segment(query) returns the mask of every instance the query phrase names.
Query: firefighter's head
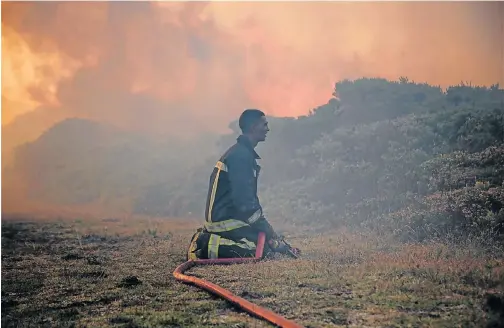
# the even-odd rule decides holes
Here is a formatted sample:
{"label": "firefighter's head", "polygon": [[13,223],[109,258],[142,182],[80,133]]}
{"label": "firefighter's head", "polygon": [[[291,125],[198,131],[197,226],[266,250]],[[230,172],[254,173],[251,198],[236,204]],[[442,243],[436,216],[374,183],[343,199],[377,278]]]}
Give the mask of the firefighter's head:
{"label": "firefighter's head", "polygon": [[246,109],[241,115],[239,119],[239,126],[242,131],[243,135],[246,135],[253,143],[257,143],[265,140],[267,134],[269,130],[268,126],[268,122],[265,115],[261,110],[255,109]]}

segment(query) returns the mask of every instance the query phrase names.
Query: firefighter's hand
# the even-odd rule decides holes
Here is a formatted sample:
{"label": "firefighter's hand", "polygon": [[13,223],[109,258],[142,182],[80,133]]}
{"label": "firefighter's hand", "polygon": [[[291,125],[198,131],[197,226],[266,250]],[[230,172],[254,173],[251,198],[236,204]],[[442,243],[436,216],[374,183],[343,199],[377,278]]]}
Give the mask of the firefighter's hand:
{"label": "firefighter's hand", "polygon": [[283,242],[279,240],[275,239],[271,239],[268,243],[269,247],[273,250],[271,251],[284,254],[286,254],[289,252],[290,248],[290,247]]}
{"label": "firefighter's hand", "polygon": [[289,252],[295,257],[297,258],[298,257],[301,255],[301,250],[299,248],[291,247],[290,248]]}

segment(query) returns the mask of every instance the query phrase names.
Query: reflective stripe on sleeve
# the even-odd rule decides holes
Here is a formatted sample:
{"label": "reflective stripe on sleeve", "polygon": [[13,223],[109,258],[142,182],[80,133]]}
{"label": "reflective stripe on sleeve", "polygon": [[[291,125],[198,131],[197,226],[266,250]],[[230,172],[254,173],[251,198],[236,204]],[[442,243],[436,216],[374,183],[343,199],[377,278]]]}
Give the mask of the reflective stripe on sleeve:
{"label": "reflective stripe on sleeve", "polygon": [[212,233],[213,232],[220,232],[231,231],[242,227],[246,227],[250,225],[244,222],[239,220],[229,219],[230,220],[226,220],[218,222],[205,222],[205,228],[208,232]]}

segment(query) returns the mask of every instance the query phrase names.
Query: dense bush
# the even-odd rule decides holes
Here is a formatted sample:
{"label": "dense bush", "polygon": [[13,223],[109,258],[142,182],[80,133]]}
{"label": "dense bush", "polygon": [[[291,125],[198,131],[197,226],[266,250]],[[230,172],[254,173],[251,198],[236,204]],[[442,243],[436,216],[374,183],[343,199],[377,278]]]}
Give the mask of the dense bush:
{"label": "dense bush", "polygon": [[380,217],[374,222],[365,222],[367,226],[380,230],[391,231],[403,238],[419,241],[434,237],[441,238],[448,236],[459,238],[466,238],[470,235],[482,238],[495,238],[502,241],[504,230],[504,188],[491,188],[487,190],[476,187],[466,187],[443,193],[439,192],[420,199],[396,212]]}

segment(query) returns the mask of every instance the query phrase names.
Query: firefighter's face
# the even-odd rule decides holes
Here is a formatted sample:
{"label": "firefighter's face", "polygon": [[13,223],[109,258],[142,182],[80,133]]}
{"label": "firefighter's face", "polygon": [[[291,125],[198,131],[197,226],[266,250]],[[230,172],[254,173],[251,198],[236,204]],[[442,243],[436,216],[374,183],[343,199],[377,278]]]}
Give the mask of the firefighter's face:
{"label": "firefighter's face", "polygon": [[266,140],[266,136],[269,131],[268,122],[265,116],[262,116],[256,124],[254,125],[253,130],[253,135],[255,140],[259,142],[264,141]]}

